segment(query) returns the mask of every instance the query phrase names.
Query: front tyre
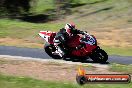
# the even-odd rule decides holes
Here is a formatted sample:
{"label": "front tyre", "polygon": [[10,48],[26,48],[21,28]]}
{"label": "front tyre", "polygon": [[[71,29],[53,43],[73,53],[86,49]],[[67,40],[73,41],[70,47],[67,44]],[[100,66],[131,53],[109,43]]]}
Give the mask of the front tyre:
{"label": "front tyre", "polygon": [[108,56],[106,52],[104,50],[100,49],[96,50],[90,57],[94,62],[102,63],[106,63],[107,59],[108,61]]}
{"label": "front tyre", "polygon": [[59,59],[63,58],[58,55],[55,55],[52,53],[56,51],[54,50],[56,50],[54,46],[50,44],[45,44],[44,49],[47,54],[51,57],[55,59]]}

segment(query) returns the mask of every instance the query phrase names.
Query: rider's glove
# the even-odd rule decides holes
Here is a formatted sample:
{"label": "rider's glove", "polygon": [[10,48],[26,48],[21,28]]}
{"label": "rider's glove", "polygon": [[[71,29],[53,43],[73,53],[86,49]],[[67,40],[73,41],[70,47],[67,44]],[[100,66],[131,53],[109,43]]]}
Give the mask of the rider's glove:
{"label": "rider's glove", "polygon": [[81,31],[82,36],[83,35],[86,35],[88,33],[85,31]]}
{"label": "rider's glove", "polygon": [[84,34],[87,34],[87,31],[84,31]]}

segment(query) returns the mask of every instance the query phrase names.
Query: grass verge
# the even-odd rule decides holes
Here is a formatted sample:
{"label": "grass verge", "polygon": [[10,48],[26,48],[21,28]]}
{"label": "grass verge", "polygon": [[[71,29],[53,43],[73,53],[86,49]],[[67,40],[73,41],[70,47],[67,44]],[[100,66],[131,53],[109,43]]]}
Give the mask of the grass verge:
{"label": "grass verge", "polygon": [[132,47],[125,47],[127,48],[123,47],[124,48],[120,47],[119,48],[117,47],[107,47],[103,46],[102,48],[110,55],[114,55],[127,56],[132,56]]}
{"label": "grass verge", "polygon": [[5,37],[18,38],[23,39],[21,38],[25,39],[24,38],[32,37],[36,35],[37,35],[40,30],[48,30],[55,31],[59,30],[59,28],[63,27],[62,25],[64,24],[54,23],[55,24],[51,23],[42,23],[38,24],[26,22],[23,22],[19,20],[7,19],[1,19],[0,22],[0,38]]}
{"label": "grass verge", "polygon": [[110,65],[110,71],[121,72],[129,74],[132,74],[132,64],[130,65],[125,65],[113,63],[113,64]]}
{"label": "grass verge", "polygon": [[10,76],[0,75],[0,87],[3,88],[76,88],[75,85],[65,83],[53,82],[43,81],[35,79],[24,77],[16,77]]}
{"label": "grass verge", "polygon": [[53,82],[47,81],[38,80],[34,79],[25,77],[16,77],[10,76],[0,75],[0,87],[3,88],[107,88],[105,87],[109,88],[113,87],[111,88],[125,88],[123,87],[127,88],[131,88],[132,87],[132,83],[128,84],[87,84],[83,86],[80,86],[74,83],[69,83],[55,82],[51,81]]}

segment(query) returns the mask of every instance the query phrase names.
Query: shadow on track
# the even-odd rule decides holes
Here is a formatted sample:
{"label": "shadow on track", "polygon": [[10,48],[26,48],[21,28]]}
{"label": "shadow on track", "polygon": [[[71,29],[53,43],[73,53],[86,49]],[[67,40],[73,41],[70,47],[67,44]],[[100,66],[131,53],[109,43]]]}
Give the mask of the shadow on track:
{"label": "shadow on track", "polygon": [[65,59],[65,61],[69,61],[76,62],[87,63],[91,63],[104,64],[111,64],[108,62],[102,63],[91,61],[93,60],[88,59],[84,60],[80,59]]}

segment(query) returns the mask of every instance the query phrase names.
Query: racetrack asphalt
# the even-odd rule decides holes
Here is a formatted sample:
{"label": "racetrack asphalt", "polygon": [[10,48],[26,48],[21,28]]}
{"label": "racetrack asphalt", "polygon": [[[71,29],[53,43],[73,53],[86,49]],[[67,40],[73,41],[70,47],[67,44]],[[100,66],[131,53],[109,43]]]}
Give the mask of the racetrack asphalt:
{"label": "racetrack asphalt", "polygon": [[[52,58],[48,56],[43,49],[28,48],[23,48],[11,46],[0,46],[0,55],[6,55],[17,56],[28,57],[37,58],[46,59],[50,59]],[[108,62],[111,63],[128,64],[132,64],[132,56],[123,56],[113,55],[109,55],[109,57]]]}

